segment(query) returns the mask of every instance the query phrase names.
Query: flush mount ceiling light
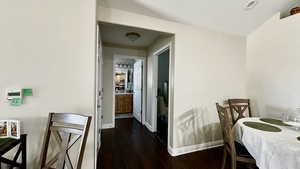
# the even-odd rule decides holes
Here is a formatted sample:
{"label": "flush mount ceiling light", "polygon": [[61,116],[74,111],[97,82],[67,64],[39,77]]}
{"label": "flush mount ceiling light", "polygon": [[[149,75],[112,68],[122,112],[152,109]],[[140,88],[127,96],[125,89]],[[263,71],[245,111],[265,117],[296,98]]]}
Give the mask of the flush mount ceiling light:
{"label": "flush mount ceiling light", "polygon": [[141,35],[135,32],[128,32],[127,34],[126,32],[126,37],[133,42],[140,38],[141,36]]}
{"label": "flush mount ceiling light", "polygon": [[245,6],[244,7],[245,10],[250,10],[254,8],[258,3],[258,1],[256,0],[248,0]]}

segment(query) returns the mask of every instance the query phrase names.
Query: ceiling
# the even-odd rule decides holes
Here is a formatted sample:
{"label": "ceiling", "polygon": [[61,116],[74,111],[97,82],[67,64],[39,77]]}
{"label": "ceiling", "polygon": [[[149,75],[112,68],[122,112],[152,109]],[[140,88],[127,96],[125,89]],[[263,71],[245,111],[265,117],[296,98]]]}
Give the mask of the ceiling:
{"label": "ceiling", "polygon": [[[168,34],[160,32],[131,27],[119,25],[104,23],[100,23],[100,29],[101,39],[104,44],[109,45],[115,45],[127,47],[146,48],[150,46],[157,38],[164,36],[168,36]],[[135,32],[141,35],[141,37],[135,41],[133,41],[133,42],[126,37],[126,33],[128,33],[129,32]]]}
{"label": "ceiling", "polygon": [[268,19],[278,12],[286,10],[294,0],[259,0],[258,4],[253,10],[244,10],[247,0],[98,0],[101,6],[114,8],[136,13],[178,22],[211,29],[223,32],[241,35],[247,35]]}

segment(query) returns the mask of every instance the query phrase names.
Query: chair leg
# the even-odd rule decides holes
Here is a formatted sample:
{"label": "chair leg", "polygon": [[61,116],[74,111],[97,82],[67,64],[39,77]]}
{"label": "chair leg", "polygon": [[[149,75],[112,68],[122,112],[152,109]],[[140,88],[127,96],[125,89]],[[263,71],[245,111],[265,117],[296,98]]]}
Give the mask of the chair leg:
{"label": "chair leg", "polygon": [[225,169],[227,157],[227,153],[226,148],[224,148],[223,153],[222,167],[222,169]]}
{"label": "chair leg", "polygon": [[22,139],[23,139],[22,142],[21,147],[22,145],[22,164],[21,162],[22,166],[22,169],[27,169],[27,152],[26,147],[27,149],[26,145],[27,147],[27,140],[26,136],[28,135],[24,135]]}

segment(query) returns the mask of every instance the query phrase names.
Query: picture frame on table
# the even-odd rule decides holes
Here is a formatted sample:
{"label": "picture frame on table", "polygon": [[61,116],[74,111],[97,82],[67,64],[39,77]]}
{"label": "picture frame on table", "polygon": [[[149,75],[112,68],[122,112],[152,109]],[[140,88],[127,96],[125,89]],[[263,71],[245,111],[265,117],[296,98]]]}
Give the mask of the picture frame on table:
{"label": "picture frame on table", "polygon": [[20,139],[20,134],[21,136],[20,129],[20,121],[16,120],[0,120],[0,138],[9,138]]}

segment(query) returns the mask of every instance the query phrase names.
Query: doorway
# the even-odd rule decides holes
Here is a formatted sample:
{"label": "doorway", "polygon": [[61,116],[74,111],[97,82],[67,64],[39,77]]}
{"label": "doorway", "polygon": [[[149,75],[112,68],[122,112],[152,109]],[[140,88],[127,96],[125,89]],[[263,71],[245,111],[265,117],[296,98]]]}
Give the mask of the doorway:
{"label": "doorway", "polygon": [[146,72],[144,69],[145,58],[136,56],[120,56],[116,55],[114,58],[114,69],[113,74],[114,80],[113,84],[114,88],[113,95],[114,95],[113,100],[113,106],[112,110],[114,115],[113,120],[124,118],[134,118],[143,125],[144,123],[144,119],[145,105],[144,98],[146,94],[145,87],[145,82]]}
{"label": "doorway", "polygon": [[[173,48],[175,38],[173,34],[122,25],[100,22],[100,27],[102,44],[103,66],[103,87],[102,130],[108,129],[119,128],[121,121],[127,120],[134,124],[138,124],[144,126],[150,132],[156,133],[158,128],[159,139],[161,138],[163,144],[169,145],[170,118],[172,106],[172,101],[173,82],[169,83],[169,77],[165,74],[161,75],[157,72],[165,71],[167,74],[171,72],[167,69],[174,70],[167,66],[166,70],[163,69],[157,70],[158,63],[167,62],[167,65],[174,65],[172,57],[167,57],[167,60],[157,61],[158,55],[168,55],[173,56]],[[158,78],[164,78],[158,84]],[[156,117],[158,112],[159,119]],[[164,108],[159,109],[160,106]]]}
{"label": "doorway", "polygon": [[146,126],[149,131],[156,132],[156,127],[152,118],[155,110],[151,109],[155,101],[152,97],[154,93],[152,90],[154,82],[153,75],[153,52],[162,45],[171,41],[174,35],[162,32],[133,27],[122,25],[118,25],[109,23],[99,22],[102,42],[103,66],[103,108],[102,129],[116,128],[116,121],[120,118],[134,118],[141,124]]}
{"label": "doorway", "polygon": [[157,80],[156,87],[156,108],[157,112],[156,114],[157,126],[157,130],[156,134],[159,139],[162,143],[162,144],[166,146],[168,142],[168,137],[169,115],[169,84],[170,80],[169,76],[170,58],[170,47],[160,49],[156,55],[157,59],[157,77],[156,82]]}

